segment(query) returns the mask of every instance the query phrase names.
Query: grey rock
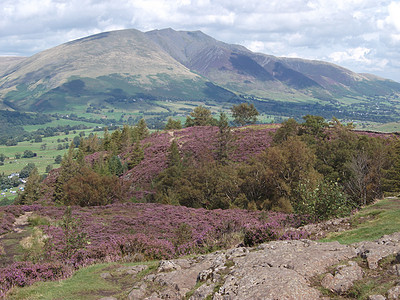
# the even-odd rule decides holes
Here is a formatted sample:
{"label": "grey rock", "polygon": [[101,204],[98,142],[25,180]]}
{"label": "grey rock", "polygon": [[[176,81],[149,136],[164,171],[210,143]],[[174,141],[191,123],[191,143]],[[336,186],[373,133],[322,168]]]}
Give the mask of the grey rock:
{"label": "grey rock", "polygon": [[370,295],[368,298],[368,300],[386,300],[386,298],[382,295]]}
{"label": "grey rock", "polygon": [[349,290],[353,285],[354,281],[363,279],[363,272],[362,268],[358,266],[355,262],[349,262],[349,266],[342,265],[337,267],[336,270],[335,275],[328,273],[324,278],[321,283],[322,286],[338,294],[341,294]]}
{"label": "grey rock", "polygon": [[382,238],[378,240],[373,242],[369,241],[359,243],[358,242],[356,252],[363,258],[367,260],[368,266],[371,269],[377,269],[379,266],[379,261],[384,258],[388,256],[393,254],[397,254],[400,250],[400,233],[395,233],[391,235],[386,235],[382,237]]}
{"label": "grey rock", "polygon": [[101,278],[106,279],[110,278],[113,276],[108,272],[103,272],[105,273],[101,273],[100,276]]}
{"label": "grey rock", "polygon": [[[165,261],[161,262],[157,273],[149,274],[143,278],[144,285],[138,286],[131,291],[129,299],[145,299],[151,295],[152,299],[181,299],[199,283],[203,283],[192,295],[192,300],[201,299],[211,295],[214,300],[243,299],[325,299],[317,289],[311,286],[311,280],[314,276],[326,273],[329,267],[336,265],[342,261],[348,261],[359,255],[367,259],[369,267],[374,267],[374,263],[378,264],[379,260],[393,253],[400,253],[400,234],[394,234],[382,238],[374,242],[364,242],[352,245],[342,245],[336,242],[322,243],[309,240],[285,241],[276,241],[263,244],[253,248],[237,248],[213,253],[192,258]],[[363,276],[362,268],[355,262],[351,262],[338,266],[332,274],[328,274],[324,279],[324,286],[339,294],[344,292]],[[400,287],[390,289],[390,297],[395,297]],[[150,289],[157,285],[157,293]],[[221,286],[216,293],[215,286]],[[375,300],[384,299],[380,297]],[[382,295],[373,295],[377,297]]]}
{"label": "grey rock", "polygon": [[394,270],[396,275],[399,276],[400,276],[400,264],[397,264],[393,266],[393,270]]}
{"label": "grey rock", "polygon": [[141,272],[149,268],[148,267],[147,265],[135,265],[137,266],[133,266],[121,267],[119,268],[115,271],[125,273],[131,275],[136,275]]}
{"label": "grey rock", "polygon": [[104,297],[102,298],[98,299],[100,300],[117,300],[117,298],[113,297]]}
{"label": "grey rock", "polygon": [[128,295],[127,299],[130,300],[132,300],[143,299],[146,293],[147,284],[145,283],[143,283],[138,286],[134,286]]}
{"label": "grey rock", "polygon": [[305,299],[310,300],[315,299],[319,299],[321,295],[319,291],[309,286],[309,282],[302,276],[293,270],[277,268],[268,268],[266,271],[264,267],[257,267],[253,268],[249,265],[236,270],[234,274],[228,275],[223,285],[215,295],[213,299]]}
{"label": "grey rock", "polygon": [[173,261],[169,260],[162,260],[160,263],[160,264],[157,271],[160,272],[167,272],[175,270],[180,270],[181,268],[181,266],[177,264]]}
{"label": "grey rock", "polygon": [[213,292],[215,285],[214,283],[208,284],[205,283],[198,288],[189,299],[190,300],[200,300],[204,299],[208,296],[213,294]]}
{"label": "grey rock", "polygon": [[389,290],[387,294],[387,299],[391,300],[394,299],[399,299],[400,295],[400,286],[398,286],[400,285],[396,286],[390,289]]}

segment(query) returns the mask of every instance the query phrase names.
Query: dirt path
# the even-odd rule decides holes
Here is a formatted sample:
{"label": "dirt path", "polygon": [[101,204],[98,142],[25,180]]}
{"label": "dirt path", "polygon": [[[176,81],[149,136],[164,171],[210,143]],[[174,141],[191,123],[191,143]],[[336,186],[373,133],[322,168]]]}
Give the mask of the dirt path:
{"label": "dirt path", "polygon": [[27,212],[20,216],[14,221],[13,226],[13,230],[7,233],[0,237],[0,241],[3,249],[4,254],[0,256],[0,267],[4,267],[9,265],[16,261],[17,257],[21,255],[21,247],[19,243],[22,239],[30,235],[30,231],[26,228],[28,225],[28,219],[32,214],[34,212]]}

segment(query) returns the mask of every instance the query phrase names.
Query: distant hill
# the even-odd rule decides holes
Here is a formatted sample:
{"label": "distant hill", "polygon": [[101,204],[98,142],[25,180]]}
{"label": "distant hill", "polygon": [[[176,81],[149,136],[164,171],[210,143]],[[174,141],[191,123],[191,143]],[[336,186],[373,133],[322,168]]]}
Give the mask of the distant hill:
{"label": "distant hill", "polygon": [[254,102],[259,110],[277,115],[291,116],[309,113],[353,119],[394,121],[399,119],[397,102],[400,94],[400,83],[367,74],[358,74],[336,65],[324,62],[290,58],[282,58],[251,51],[240,45],[232,45],[218,41],[200,31],[176,31],[172,29],[155,30],[144,33],[134,29],[102,33],[69,42],[26,58],[0,58],[0,109],[47,112],[56,111],[82,111],[92,105],[113,109],[117,108],[129,111],[138,110],[145,111],[156,107],[171,112],[176,111],[175,102],[179,101],[211,103],[215,106],[225,106],[245,101]]}

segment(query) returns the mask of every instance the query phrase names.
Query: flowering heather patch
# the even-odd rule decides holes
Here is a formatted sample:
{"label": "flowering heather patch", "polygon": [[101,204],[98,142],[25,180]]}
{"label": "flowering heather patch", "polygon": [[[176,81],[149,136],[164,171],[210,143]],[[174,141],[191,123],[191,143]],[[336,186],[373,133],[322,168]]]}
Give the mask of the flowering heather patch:
{"label": "flowering heather patch", "polygon": [[24,213],[23,209],[19,206],[13,205],[8,206],[0,207],[0,235],[1,235],[11,230],[12,230],[14,221],[15,221],[15,218]]}
{"label": "flowering heather patch", "polygon": [[[218,133],[218,127],[206,126],[198,126],[186,128],[181,130],[167,131],[153,134],[141,142],[144,149],[144,158],[142,162],[134,168],[126,173],[122,177],[125,182],[131,182],[137,188],[150,189],[150,184],[158,174],[167,167],[167,156],[168,150],[173,140],[178,144],[182,157],[190,157],[196,161],[206,157],[207,158],[215,159],[217,147]],[[240,162],[245,161],[254,156],[260,153],[268,147],[272,140],[270,133],[275,131],[276,127],[270,127],[263,125],[256,125],[252,126],[232,129],[232,140],[229,145],[230,149],[229,154],[229,159]],[[128,157],[129,151],[121,154],[121,157]],[[133,194],[140,199],[140,191]]]}
{"label": "flowering heather patch", "polygon": [[34,264],[30,262],[17,262],[7,267],[0,269],[0,298],[4,297],[7,291],[13,287],[17,286],[21,287],[30,285],[38,281],[54,280],[61,279],[65,278],[73,274],[73,269],[68,267],[64,264],[55,262],[51,263]]}
{"label": "flowering heather patch", "polygon": [[[1,293],[5,293],[10,287],[28,285],[39,280],[52,280],[66,277],[71,274],[70,270],[96,263],[123,260],[164,259],[172,258],[187,254],[202,253],[240,243],[238,239],[229,240],[230,236],[242,236],[242,232],[256,232],[265,237],[268,233],[273,230],[275,239],[289,239],[305,237],[305,233],[296,236],[285,233],[285,227],[292,227],[297,225],[295,216],[280,213],[239,210],[215,210],[197,209],[180,206],[136,203],[120,203],[105,206],[91,207],[72,207],[71,214],[74,221],[78,226],[75,233],[83,233],[86,238],[84,247],[69,248],[75,251],[66,252],[67,243],[72,243],[66,240],[66,234],[61,225],[65,217],[65,207],[48,207],[37,205],[21,206],[19,212],[28,211],[51,220],[49,225],[39,225],[45,235],[49,237],[46,244],[44,255],[40,264],[34,264],[27,262],[16,263],[0,270],[0,287]],[[261,238],[253,238],[252,244],[268,240]],[[9,208],[14,212],[14,207]]]}

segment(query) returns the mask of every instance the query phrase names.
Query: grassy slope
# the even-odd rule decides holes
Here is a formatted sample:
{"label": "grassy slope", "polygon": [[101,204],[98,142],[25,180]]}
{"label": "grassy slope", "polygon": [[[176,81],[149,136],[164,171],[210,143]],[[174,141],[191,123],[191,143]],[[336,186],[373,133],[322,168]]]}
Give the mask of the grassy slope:
{"label": "grassy slope", "polygon": [[350,219],[354,227],[352,230],[338,233],[332,233],[322,241],[338,241],[343,244],[349,244],[366,240],[375,240],[386,234],[389,234],[400,231],[400,198],[387,198],[378,202],[361,210]]}
{"label": "grassy slope", "polygon": [[[80,269],[70,278],[56,282],[39,282],[29,287],[15,289],[8,295],[8,299],[28,299],[32,300],[36,299],[47,300],[55,299],[74,300],[83,299],[81,300],[99,299],[108,295],[112,295],[121,299],[126,299],[129,292],[135,281],[132,279],[132,275],[122,273],[116,270],[121,267],[137,265],[139,263],[126,263],[122,264],[114,263],[108,264],[99,264]],[[158,266],[158,262],[147,262],[141,264],[149,265],[149,269],[145,270],[138,274],[138,280]],[[114,279],[112,281],[101,278],[101,273],[110,273]]]}

